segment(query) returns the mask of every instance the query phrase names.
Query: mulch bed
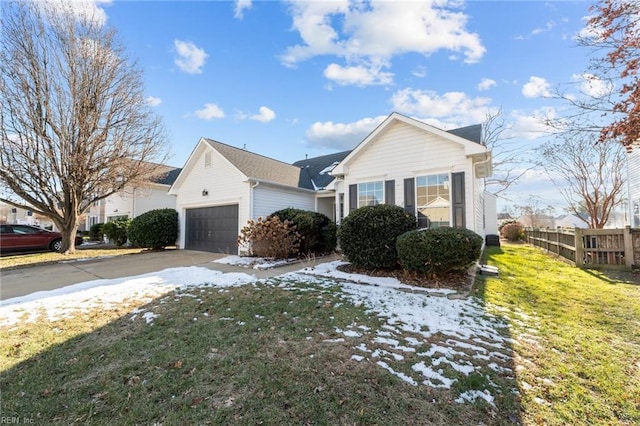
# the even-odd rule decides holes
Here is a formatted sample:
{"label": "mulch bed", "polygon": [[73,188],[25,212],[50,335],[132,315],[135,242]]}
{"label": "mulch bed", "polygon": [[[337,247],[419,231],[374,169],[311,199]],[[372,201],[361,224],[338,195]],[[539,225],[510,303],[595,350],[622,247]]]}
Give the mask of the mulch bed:
{"label": "mulch bed", "polygon": [[441,289],[449,289],[461,292],[469,292],[474,282],[466,271],[452,273],[436,276],[429,274],[422,274],[414,272],[410,272],[400,268],[392,269],[379,269],[373,270],[362,268],[358,268],[351,264],[339,265],[338,270],[347,273],[367,275],[377,277],[390,277],[395,278],[402,283],[419,287]]}

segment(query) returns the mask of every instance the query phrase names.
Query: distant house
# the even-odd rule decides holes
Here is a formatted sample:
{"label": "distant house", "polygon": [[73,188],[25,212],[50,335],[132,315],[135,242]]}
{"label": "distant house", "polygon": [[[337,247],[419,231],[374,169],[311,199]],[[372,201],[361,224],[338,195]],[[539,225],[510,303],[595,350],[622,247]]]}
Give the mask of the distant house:
{"label": "distant house", "polygon": [[640,228],[640,140],[633,146],[633,150],[627,154],[628,186],[628,217],[630,226],[636,228]]}
{"label": "distant house", "polygon": [[399,205],[415,216],[422,227],[454,226],[467,228],[481,235],[497,232],[497,218],[494,197],[484,191],[484,178],[492,173],[492,152],[480,143],[482,130],[480,125],[445,131],[393,112],[353,150],[302,160],[289,164],[205,138],[199,140],[168,193],[176,196],[176,206],[180,219],[180,248],[220,252],[236,252],[236,237],[248,220],[266,216],[280,209],[290,207],[321,212],[338,222],[358,207],[383,203]]}
{"label": "distant house", "polygon": [[[587,228],[587,222],[581,220],[579,216],[569,213],[571,214],[566,214],[555,218],[555,227],[570,228]],[[585,215],[583,216],[586,218],[589,216]]]}
{"label": "distant house", "polygon": [[51,220],[32,211],[27,209],[15,207],[0,201],[0,223],[32,225],[42,227],[53,227],[53,223]]}
{"label": "distant house", "polygon": [[549,215],[541,214],[524,214],[517,218],[517,222],[522,223],[525,227],[542,228],[556,228],[556,221],[554,217]]}
{"label": "distant house", "polygon": [[176,209],[176,197],[168,194],[169,189],[182,169],[163,165],[157,165],[155,173],[144,184],[136,186],[127,186],[123,190],[95,203],[85,215],[85,221],[79,230],[89,230],[92,225],[98,223],[103,223],[122,218],[134,218],[153,209],[169,208]]}

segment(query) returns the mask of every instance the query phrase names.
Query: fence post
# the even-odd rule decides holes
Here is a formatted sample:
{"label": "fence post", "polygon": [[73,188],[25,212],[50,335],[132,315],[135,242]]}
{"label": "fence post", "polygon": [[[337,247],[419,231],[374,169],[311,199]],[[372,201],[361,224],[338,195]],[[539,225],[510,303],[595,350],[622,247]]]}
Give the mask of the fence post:
{"label": "fence post", "polygon": [[583,245],[582,228],[574,228],[574,233],[575,259],[575,263],[577,267],[584,267],[584,249]]}
{"label": "fence post", "polygon": [[624,247],[625,265],[630,268],[634,266],[634,256],[633,237],[631,231],[631,226],[626,226],[623,230]]}

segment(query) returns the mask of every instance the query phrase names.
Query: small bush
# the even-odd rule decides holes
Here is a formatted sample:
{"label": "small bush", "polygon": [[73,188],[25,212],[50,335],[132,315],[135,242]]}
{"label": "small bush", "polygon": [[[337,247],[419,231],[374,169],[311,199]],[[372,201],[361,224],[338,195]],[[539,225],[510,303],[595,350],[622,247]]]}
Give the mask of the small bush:
{"label": "small bush", "polygon": [[483,241],[482,237],[472,231],[461,228],[451,228],[443,227],[410,231],[398,237],[396,245],[400,264],[406,270],[416,272],[436,275],[466,269],[479,259]]}
{"label": "small bush", "polygon": [[128,237],[131,244],[138,247],[150,248],[156,250],[162,249],[168,246],[173,246],[178,238],[178,214],[176,210],[168,208],[163,209],[157,209],[149,211],[133,219],[128,230]]}
{"label": "small bush", "polygon": [[103,228],[104,224],[102,223],[96,223],[90,227],[89,234],[89,239],[92,241],[102,241],[103,235]]}
{"label": "small bush", "polygon": [[264,257],[276,259],[284,259],[297,255],[300,244],[300,236],[295,229],[295,225],[291,222],[287,220],[281,221],[279,217],[275,216],[263,220],[260,216],[257,221],[249,220],[246,226],[243,227],[238,238],[238,245],[247,247],[251,256]]}
{"label": "small bush", "polygon": [[106,235],[108,239],[118,246],[122,246],[127,243],[128,237],[128,229],[132,219],[126,218],[124,219],[120,219],[108,222],[104,224],[103,229],[104,234]]}
{"label": "small bush", "polygon": [[517,222],[511,222],[503,225],[500,229],[501,236],[509,241],[514,242],[524,240],[525,236],[524,227],[521,223]]}
{"label": "small bush", "polygon": [[344,218],[338,230],[338,238],[341,250],[348,261],[355,266],[370,269],[385,268],[394,268],[397,264],[396,239],[399,235],[416,228],[416,220],[414,216],[405,212],[400,206],[381,204],[381,205],[361,207],[351,212],[348,216]]}
{"label": "small bush", "polygon": [[330,218],[323,214],[315,212],[292,208],[287,208],[272,213],[268,218],[276,216],[282,221],[288,220],[295,225],[295,231],[299,233],[301,238],[299,252],[304,255],[311,254],[322,254],[329,253],[335,250],[337,244],[336,225]]}

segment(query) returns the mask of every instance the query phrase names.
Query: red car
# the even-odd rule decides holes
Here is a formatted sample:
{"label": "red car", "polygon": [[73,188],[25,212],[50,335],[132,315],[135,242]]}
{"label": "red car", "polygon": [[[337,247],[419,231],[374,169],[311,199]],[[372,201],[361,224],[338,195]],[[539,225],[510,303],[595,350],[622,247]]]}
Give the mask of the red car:
{"label": "red car", "polygon": [[[28,251],[43,250],[60,251],[62,244],[62,233],[51,231],[36,227],[27,225],[9,224],[2,224],[0,227],[0,252],[19,251]],[[75,241],[76,246],[81,245],[83,241],[81,237],[76,236]]]}

